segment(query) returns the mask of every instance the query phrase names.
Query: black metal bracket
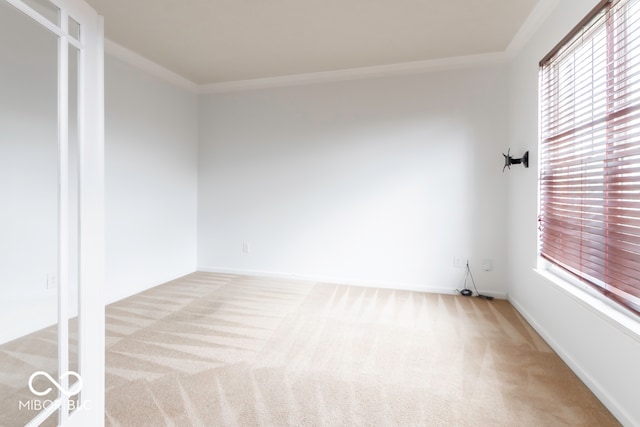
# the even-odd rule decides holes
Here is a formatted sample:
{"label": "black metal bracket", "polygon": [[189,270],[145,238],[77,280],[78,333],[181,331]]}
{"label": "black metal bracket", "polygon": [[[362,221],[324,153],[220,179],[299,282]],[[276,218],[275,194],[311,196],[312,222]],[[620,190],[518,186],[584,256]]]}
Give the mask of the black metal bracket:
{"label": "black metal bracket", "polygon": [[513,158],[510,154],[510,149],[509,149],[507,154],[503,154],[505,162],[504,164],[503,171],[503,173],[506,168],[510,169],[512,164],[523,164],[525,168],[529,168],[529,151],[526,151],[523,156],[524,157],[518,158]]}

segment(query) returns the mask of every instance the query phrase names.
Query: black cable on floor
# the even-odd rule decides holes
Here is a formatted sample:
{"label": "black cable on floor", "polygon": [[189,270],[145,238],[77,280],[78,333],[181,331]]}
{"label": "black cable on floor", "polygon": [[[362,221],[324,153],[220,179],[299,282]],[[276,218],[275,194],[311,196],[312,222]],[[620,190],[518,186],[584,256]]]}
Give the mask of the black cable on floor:
{"label": "black cable on floor", "polygon": [[465,275],[464,288],[460,292],[461,295],[466,296],[472,296],[473,292],[467,288],[467,276],[471,278],[471,281],[475,290],[477,297],[488,300],[492,300],[495,298],[492,296],[484,295],[479,292],[476,286],[475,281],[473,277],[470,268],[468,260],[466,266],[466,271]]}

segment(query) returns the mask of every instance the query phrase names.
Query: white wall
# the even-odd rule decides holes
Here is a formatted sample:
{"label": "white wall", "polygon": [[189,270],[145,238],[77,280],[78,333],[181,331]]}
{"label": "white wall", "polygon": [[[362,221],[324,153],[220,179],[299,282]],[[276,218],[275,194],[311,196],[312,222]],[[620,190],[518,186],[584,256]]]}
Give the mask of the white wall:
{"label": "white wall", "polygon": [[595,6],[597,0],[576,0],[569,2],[559,2],[556,8],[528,44],[511,63],[509,69],[510,105],[510,142],[519,152],[528,149],[531,153],[532,169],[510,174],[508,206],[509,218],[509,298],[574,370],[625,425],[640,425],[640,409],[636,387],[640,380],[640,371],[637,367],[640,359],[640,339],[629,333],[546,280],[532,270],[536,267],[537,247],[537,163],[538,159],[537,138],[538,133],[537,112],[538,61]]}
{"label": "white wall", "polygon": [[[200,107],[199,208],[198,264],[201,269],[282,275],[293,275],[315,279],[448,292],[462,285],[465,270],[453,267],[453,256],[470,257],[479,288],[505,296],[506,251],[504,235],[506,178],[502,173],[501,151],[506,151],[506,96],[505,73],[500,65],[405,76],[201,96]],[[483,259],[493,259],[493,271],[485,272],[480,269]],[[243,242],[250,243],[250,253],[242,253]]]}
{"label": "white wall", "polygon": [[105,66],[106,186],[106,302],[112,302],[175,278],[196,270],[197,184],[197,142],[198,138],[197,119],[197,95],[159,80],[108,55]]}

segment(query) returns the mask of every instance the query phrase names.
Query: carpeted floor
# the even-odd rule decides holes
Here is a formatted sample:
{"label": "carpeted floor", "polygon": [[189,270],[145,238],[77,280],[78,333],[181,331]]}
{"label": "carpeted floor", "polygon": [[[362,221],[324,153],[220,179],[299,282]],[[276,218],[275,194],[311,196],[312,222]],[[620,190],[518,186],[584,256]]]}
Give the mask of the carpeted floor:
{"label": "carpeted floor", "polygon": [[[107,307],[106,424],[112,426],[370,426],[611,426],[620,424],[506,301],[462,297],[208,273],[195,273],[111,305]],[[2,413],[13,404],[4,392],[21,393],[6,384],[5,360],[18,358],[15,342],[0,346]],[[11,421],[5,411],[0,425]]]}

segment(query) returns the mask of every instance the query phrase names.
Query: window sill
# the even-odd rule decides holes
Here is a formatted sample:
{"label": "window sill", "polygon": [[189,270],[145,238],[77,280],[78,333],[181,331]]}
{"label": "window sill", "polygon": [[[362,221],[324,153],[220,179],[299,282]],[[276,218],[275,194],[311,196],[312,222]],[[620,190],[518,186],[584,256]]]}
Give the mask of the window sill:
{"label": "window sill", "polygon": [[608,300],[587,285],[576,280],[575,283],[560,276],[546,268],[534,268],[534,271],[548,282],[604,320],[613,326],[640,342],[640,317],[622,307],[618,307],[615,303]]}

